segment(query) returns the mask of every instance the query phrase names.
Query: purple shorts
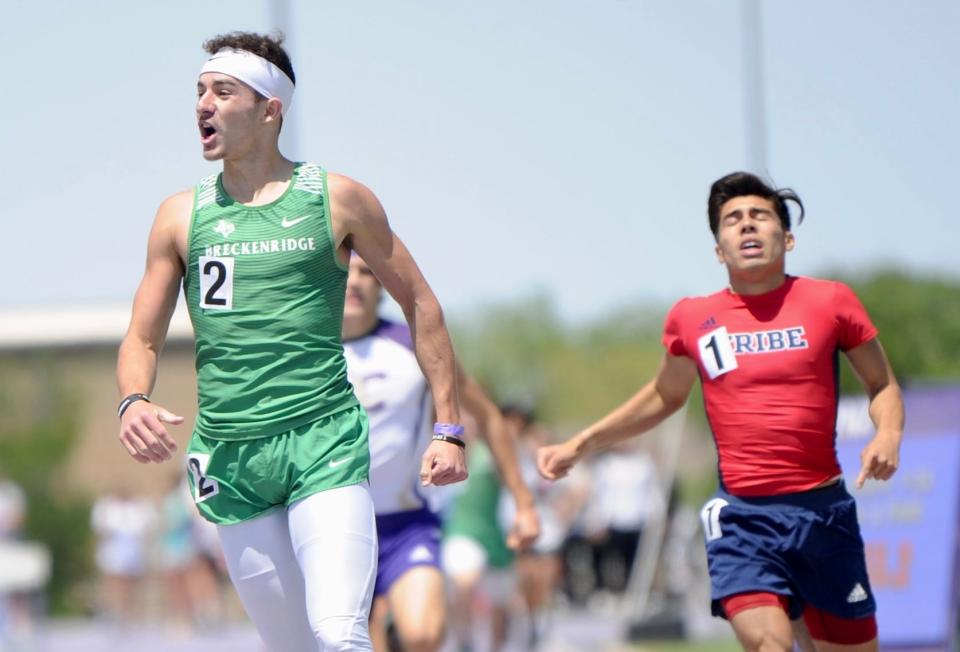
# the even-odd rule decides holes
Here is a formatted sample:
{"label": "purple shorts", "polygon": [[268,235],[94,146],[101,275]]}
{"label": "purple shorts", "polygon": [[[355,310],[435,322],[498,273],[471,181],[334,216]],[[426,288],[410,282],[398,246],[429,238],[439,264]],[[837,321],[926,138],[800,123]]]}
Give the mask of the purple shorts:
{"label": "purple shorts", "polygon": [[441,536],[441,525],[436,515],[426,508],[416,510],[376,516],[376,521],[379,546],[378,567],[374,595],[379,596],[387,593],[394,582],[409,569],[416,566],[427,565],[440,568],[439,547]]}

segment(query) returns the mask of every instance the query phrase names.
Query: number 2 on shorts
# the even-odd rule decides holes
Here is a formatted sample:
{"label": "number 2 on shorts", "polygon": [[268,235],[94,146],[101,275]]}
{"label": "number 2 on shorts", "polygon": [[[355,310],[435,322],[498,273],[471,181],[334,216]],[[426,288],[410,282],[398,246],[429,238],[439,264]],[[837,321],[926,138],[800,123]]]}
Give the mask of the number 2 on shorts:
{"label": "number 2 on shorts", "polygon": [[193,495],[196,503],[202,502],[218,494],[219,492],[219,485],[217,481],[208,477],[205,475],[209,462],[209,455],[200,453],[190,453],[187,457],[187,463],[188,469],[193,477]]}

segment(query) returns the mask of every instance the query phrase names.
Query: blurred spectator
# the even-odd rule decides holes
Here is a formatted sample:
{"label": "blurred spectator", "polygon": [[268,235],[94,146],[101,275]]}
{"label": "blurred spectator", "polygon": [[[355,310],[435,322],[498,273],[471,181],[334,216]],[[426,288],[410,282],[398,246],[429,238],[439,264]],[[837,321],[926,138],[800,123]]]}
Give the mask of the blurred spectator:
{"label": "blurred spectator", "polygon": [[166,588],[165,607],[170,610],[173,624],[183,631],[189,631],[195,623],[198,605],[190,580],[191,573],[200,560],[199,546],[194,534],[193,515],[194,510],[185,474],[172,477],[167,493],[161,498],[158,560]]}
{"label": "blurred spectator", "polygon": [[51,568],[51,557],[49,549],[41,544],[24,540],[27,511],[27,497],[18,485],[0,475],[0,650],[24,650],[33,649],[34,622],[44,606],[43,591],[49,580]]}
{"label": "blurred spectator", "polygon": [[470,453],[467,457],[469,477],[462,485],[462,491],[454,497],[443,519],[442,566],[451,583],[450,598],[451,602],[450,623],[457,652],[472,651],[475,622],[479,622],[482,612],[489,610],[491,629],[490,651],[495,652],[501,649],[506,639],[508,619],[508,603],[514,592],[515,580],[512,572],[513,554],[506,545],[504,531],[500,525],[498,514],[501,486],[492,455],[484,443],[476,437],[470,442]]}
{"label": "blurred spectator", "polygon": [[0,477],[0,540],[15,540],[21,537],[26,515],[26,498],[24,493],[18,485],[7,479]]}
{"label": "blurred spectator", "polygon": [[593,465],[593,491],[586,509],[585,529],[588,539],[592,542],[596,588],[617,594],[622,593],[627,587],[645,526],[654,518],[662,514],[665,507],[659,479],[652,457],[642,446],[639,440],[627,440],[616,445],[598,457]]}
{"label": "blurred spectator", "polygon": [[[550,442],[550,433],[537,423],[532,409],[517,405],[504,405],[501,410],[518,444],[518,456],[524,477],[534,494],[541,525],[541,534],[532,547],[518,555],[516,565],[519,592],[527,614],[527,644],[529,649],[536,649],[544,638],[549,628],[554,596],[560,584],[562,572],[562,546],[573,518],[580,509],[587,494],[584,486],[576,482],[558,484],[542,479],[536,468],[536,449]],[[512,506],[511,501],[502,501],[501,516],[504,522],[510,522]]]}
{"label": "blurred spectator", "polygon": [[139,604],[138,590],[147,570],[147,547],[149,534],[156,522],[156,511],[148,500],[135,496],[124,487],[112,494],[102,496],[95,502],[92,512],[92,527],[97,539],[95,560],[102,577],[100,612],[109,619],[127,623],[135,617]]}
{"label": "blurred spectator", "polygon": [[[0,576],[0,650],[4,650],[15,645],[17,641],[24,639],[30,628],[29,600],[23,595],[5,588],[6,582]],[[26,514],[26,497],[21,488],[10,480],[0,477],[0,555],[11,554],[4,548],[21,537]],[[5,563],[0,563],[0,568],[6,567]]]}
{"label": "blurred spectator", "polygon": [[226,578],[226,571],[215,525],[202,518],[194,507],[192,494],[185,474],[172,477],[167,492],[161,499],[157,559],[166,587],[165,605],[172,624],[184,633],[197,629],[204,630],[219,623],[224,617],[223,583],[219,578]]}
{"label": "blurred spectator", "polygon": [[[227,595],[237,598],[230,583],[222,549],[215,525],[201,516],[197,509],[190,509],[192,523],[192,537],[196,544],[198,553],[194,564],[187,578],[189,589],[194,599],[195,609],[194,616],[199,626],[207,627],[221,622],[227,617],[228,607]],[[237,602],[234,606],[242,612],[242,608]],[[193,499],[189,496],[191,503]]]}
{"label": "blurred spectator", "polygon": [[644,529],[655,517],[663,515],[665,500],[655,465],[644,441],[631,440],[617,445],[572,470],[570,476],[582,487],[587,486],[586,504],[576,519],[575,526],[565,542],[563,551],[564,591],[573,603],[583,605],[593,597],[611,597],[622,594],[628,587]]}

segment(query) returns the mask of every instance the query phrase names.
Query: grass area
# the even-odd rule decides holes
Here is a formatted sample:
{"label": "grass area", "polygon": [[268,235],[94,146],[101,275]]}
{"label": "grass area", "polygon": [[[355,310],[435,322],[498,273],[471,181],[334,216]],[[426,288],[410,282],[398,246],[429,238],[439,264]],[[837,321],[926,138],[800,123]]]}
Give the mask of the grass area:
{"label": "grass area", "polygon": [[624,648],[624,652],[628,651],[633,652],[740,652],[741,648],[734,640],[724,639],[722,640],[693,642],[679,641],[652,641],[634,644],[628,648]]}

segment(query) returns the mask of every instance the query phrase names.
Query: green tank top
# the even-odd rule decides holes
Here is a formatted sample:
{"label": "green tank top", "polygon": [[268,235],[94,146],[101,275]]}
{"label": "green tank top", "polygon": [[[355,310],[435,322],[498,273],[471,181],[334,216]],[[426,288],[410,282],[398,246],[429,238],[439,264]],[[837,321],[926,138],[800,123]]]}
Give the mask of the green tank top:
{"label": "green tank top", "polygon": [[297,163],[285,194],[269,204],[252,207],[235,202],[225,191],[219,174],[205,178],[196,186],[184,287],[196,339],[199,410],[196,427],[200,435],[228,441],[277,435],[357,404],[347,376],[341,341],[341,329],[347,269],[336,257],[329,209],[326,172],[312,163]]}
{"label": "green tank top", "polygon": [[468,537],[478,542],[487,553],[489,566],[493,568],[503,568],[509,566],[513,559],[513,554],[505,543],[505,534],[499,523],[499,504],[501,492],[501,482],[488,447],[480,441],[472,440],[467,456],[469,474],[462,492],[455,497],[443,519],[443,533],[445,537],[459,535]]}

